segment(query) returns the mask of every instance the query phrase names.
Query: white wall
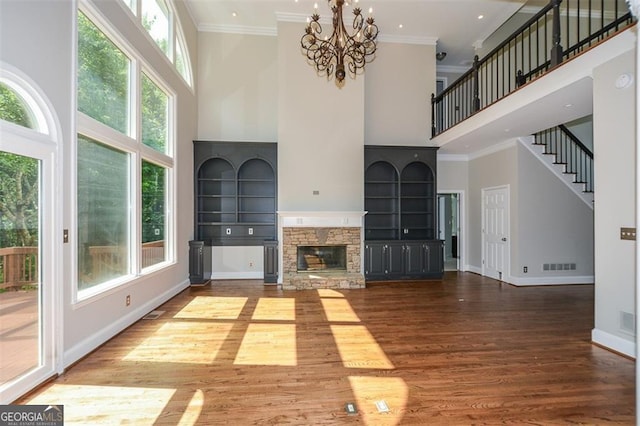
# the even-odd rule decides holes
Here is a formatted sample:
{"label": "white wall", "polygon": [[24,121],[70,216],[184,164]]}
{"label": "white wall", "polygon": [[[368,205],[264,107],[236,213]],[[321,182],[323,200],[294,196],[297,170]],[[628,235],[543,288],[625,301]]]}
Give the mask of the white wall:
{"label": "white wall", "polygon": [[466,240],[468,253],[466,269],[477,272],[482,272],[482,189],[506,185],[510,185],[510,236],[512,249],[517,238],[517,226],[518,222],[517,209],[518,194],[517,189],[517,149],[515,141],[511,141],[500,150],[471,160],[469,164],[469,191],[467,209],[468,223]]}
{"label": "white wall", "polygon": [[[482,206],[481,193],[483,188],[510,185],[510,216],[509,223],[510,259],[508,275],[503,276],[504,281],[517,285],[578,283],[593,282],[593,218],[591,209],[568,188],[519,142],[513,140],[501,146],[501,150],[474,158],[469,162],[468,183],[469,194],[467,208],[468,224],[466,237],[469,269],[478,272],[482,271]],[[543,263],[576,263],[576,270],[566,271],[543,271]],[[442,174],[438,174],[448,180],[446,173]],[[528,267],[528,272],[524,273],[523,266]]]}
{"label": "white wall", "polygon": [[419,45],[392,43],[379,43],[375,60],[367,66],[365,76],[365,140],[367,145],[423,145],[429,142],[431,135],[431,94],[435,92],[436,63],[435,56],[435,45]]}
{"label": "white wall", "polygon": [[307,63],[300,49],[300,39],[303,29],[300,24],[280,22],[278,26],[278,110],[278,211],[362,211],[364,202],[364,79],[361,74],[354,79],[346,77],[344,87],[337,87],[333,78],[329,81],[324,77],[319,77],[314,68]]}
{"label": "white wall", "polygon": [[[63,227],[70,230],[70,240],[76,240],[75,230],[70,227],[76,211],[69,198],[74,187],[70,172],[74,165],[71,148],[75,141],[75,64],[75,0],[28,1],[3,1],[0,16],[0,59],[29,76],[44,92],[51,102],[61,123],[63,140],[59,153],[61,167],[57,170],[64,184],[57,196],[62,201]],[[63,336],[64,365],[68,366],[138,319],[167,298],[184,288],[188,282],[188,241],[193,237],[193,213],[190,208],[178,209],[174,210],[177,217],[176,242],[177,262],[157,273],[140,277],[129,283],[80,304],[72,305],[72,292],[76,283],[71,279],[75,261],[72,257],[71,244],[65,244],[62,253],[52,253],[55,265],[62,265],[62,282],[54,284],[62,291],[64,325],[62,330]],[[96,2],[97,9],[115,24],[122,36],[142,52],[158,74],[176,90],[178,122],[176,132],[179,148],[175,156],[177,188],[191,188],[193,184],[192,145],[196,127],[196,107],[194,94],[185,84],[160,51],[155,49],[139,31],[120,2]],[[182,20],[192,60],[196,61],[195,41],[196,31],[190,19]],[[176,192],[176,206],[193,206],[193,190]],[[124,303],[126,294],[131,296],[131,305],[127,308]],[[184,12],[183,5],[178,6]]]}
{"label": "white wall", "polygon": [[263,36],[200,32],[198,42],[198,140],[273,142],[277,141],[277,124],[278,110],[277,106],[278,84],[277,37]]}
{"label": "white wall", "polygon": [[595,293],[595,326],[592,340],[628,354],[634,356],[634,335],[621,329],[621,312],[633,313],[637,310],[634,303],[635,293],[635,258],[636,242],[620,240],[620,227],[635,227],[635,202],[636,198],[635,177],[635,106],[634,95],[636,83],[625,89],[616,89],[614,83],[621,73],[635,74],[635,56],[633,51],[619,56],[597,68],[593,71],[594,87],[593,93],[594,101],[593,122],[595,170],[595,274],[596,278]]}
{"label": "white wall", "polygon": [[[518,143],[518,204],[517,208],[518,220],[518,241],[512,240],[514,256],[512,260],[513,268],[511,272],[516,284],[567,283],[593,283],[593,211],[536,157],[522,145]],[[543,271],[544,263],[576,263],[576,270]],[[524,273],[524,266],[528,267],[528,272]]]}

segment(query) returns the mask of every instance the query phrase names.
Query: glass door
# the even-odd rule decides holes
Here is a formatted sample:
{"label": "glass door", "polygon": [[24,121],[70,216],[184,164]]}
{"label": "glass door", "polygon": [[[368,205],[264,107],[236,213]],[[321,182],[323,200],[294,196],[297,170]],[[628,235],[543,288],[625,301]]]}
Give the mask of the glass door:
{"label": "glass door", "polygon": [[16,154],[0,151],[0,357],[2,364],[0,371],[0,389],[4,390],[8,385],[18,382],[43,366],[43,348],[42,299],[43,289],[41,261],[41,218],[40,160]]}

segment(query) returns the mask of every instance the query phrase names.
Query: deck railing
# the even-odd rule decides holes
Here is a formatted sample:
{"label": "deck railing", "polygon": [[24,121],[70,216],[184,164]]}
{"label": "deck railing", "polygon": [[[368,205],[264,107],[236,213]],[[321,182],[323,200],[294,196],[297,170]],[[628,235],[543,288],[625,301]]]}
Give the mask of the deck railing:
{"label": "deck railing", "polygon": [[511,35],[481,59],[476,55],[472,68],[438,95],[432,95],[432,138],[496,102],[525,84],[537,78],[563,62],[616,33],[632,24],[633,19],[623,0],[552,0]]}
{"label": "deck railing", "polygon": [[[25,286],[34,286],[39,284],[38,247],[9,247],[0,249],[0,290],[19,289]],[[88,248],[91,259],[92,274],[98,277],[107,275],[114,271],[121,270],[126,258],[125,252],[120,246],[92,246]],[[141,262],[143,268],[165,261],[165,253],[164,240],[145,243],[142,246],[142,257]]]}

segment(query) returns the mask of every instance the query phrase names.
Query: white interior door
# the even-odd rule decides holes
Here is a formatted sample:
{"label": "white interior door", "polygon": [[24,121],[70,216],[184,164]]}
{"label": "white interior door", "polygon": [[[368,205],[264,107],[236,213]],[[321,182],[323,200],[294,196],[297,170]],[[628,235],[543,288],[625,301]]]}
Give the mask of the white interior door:
{"label": "white interior door", "polygon": [[483,256],[482,275],[496,279],[502,280],[504,276],[508,274],[509,256],[509,186],[482,189],[482,238]]}

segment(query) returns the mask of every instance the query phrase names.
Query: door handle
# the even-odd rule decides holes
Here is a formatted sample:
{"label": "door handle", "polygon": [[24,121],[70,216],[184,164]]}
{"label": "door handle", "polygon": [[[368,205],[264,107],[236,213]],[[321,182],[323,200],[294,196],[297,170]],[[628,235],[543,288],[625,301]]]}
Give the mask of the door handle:
{"label": "door handle", "polygon": [[507,240],[506,236],[505,238],[504,236],[501,240],[504,242],[508,241]]}

